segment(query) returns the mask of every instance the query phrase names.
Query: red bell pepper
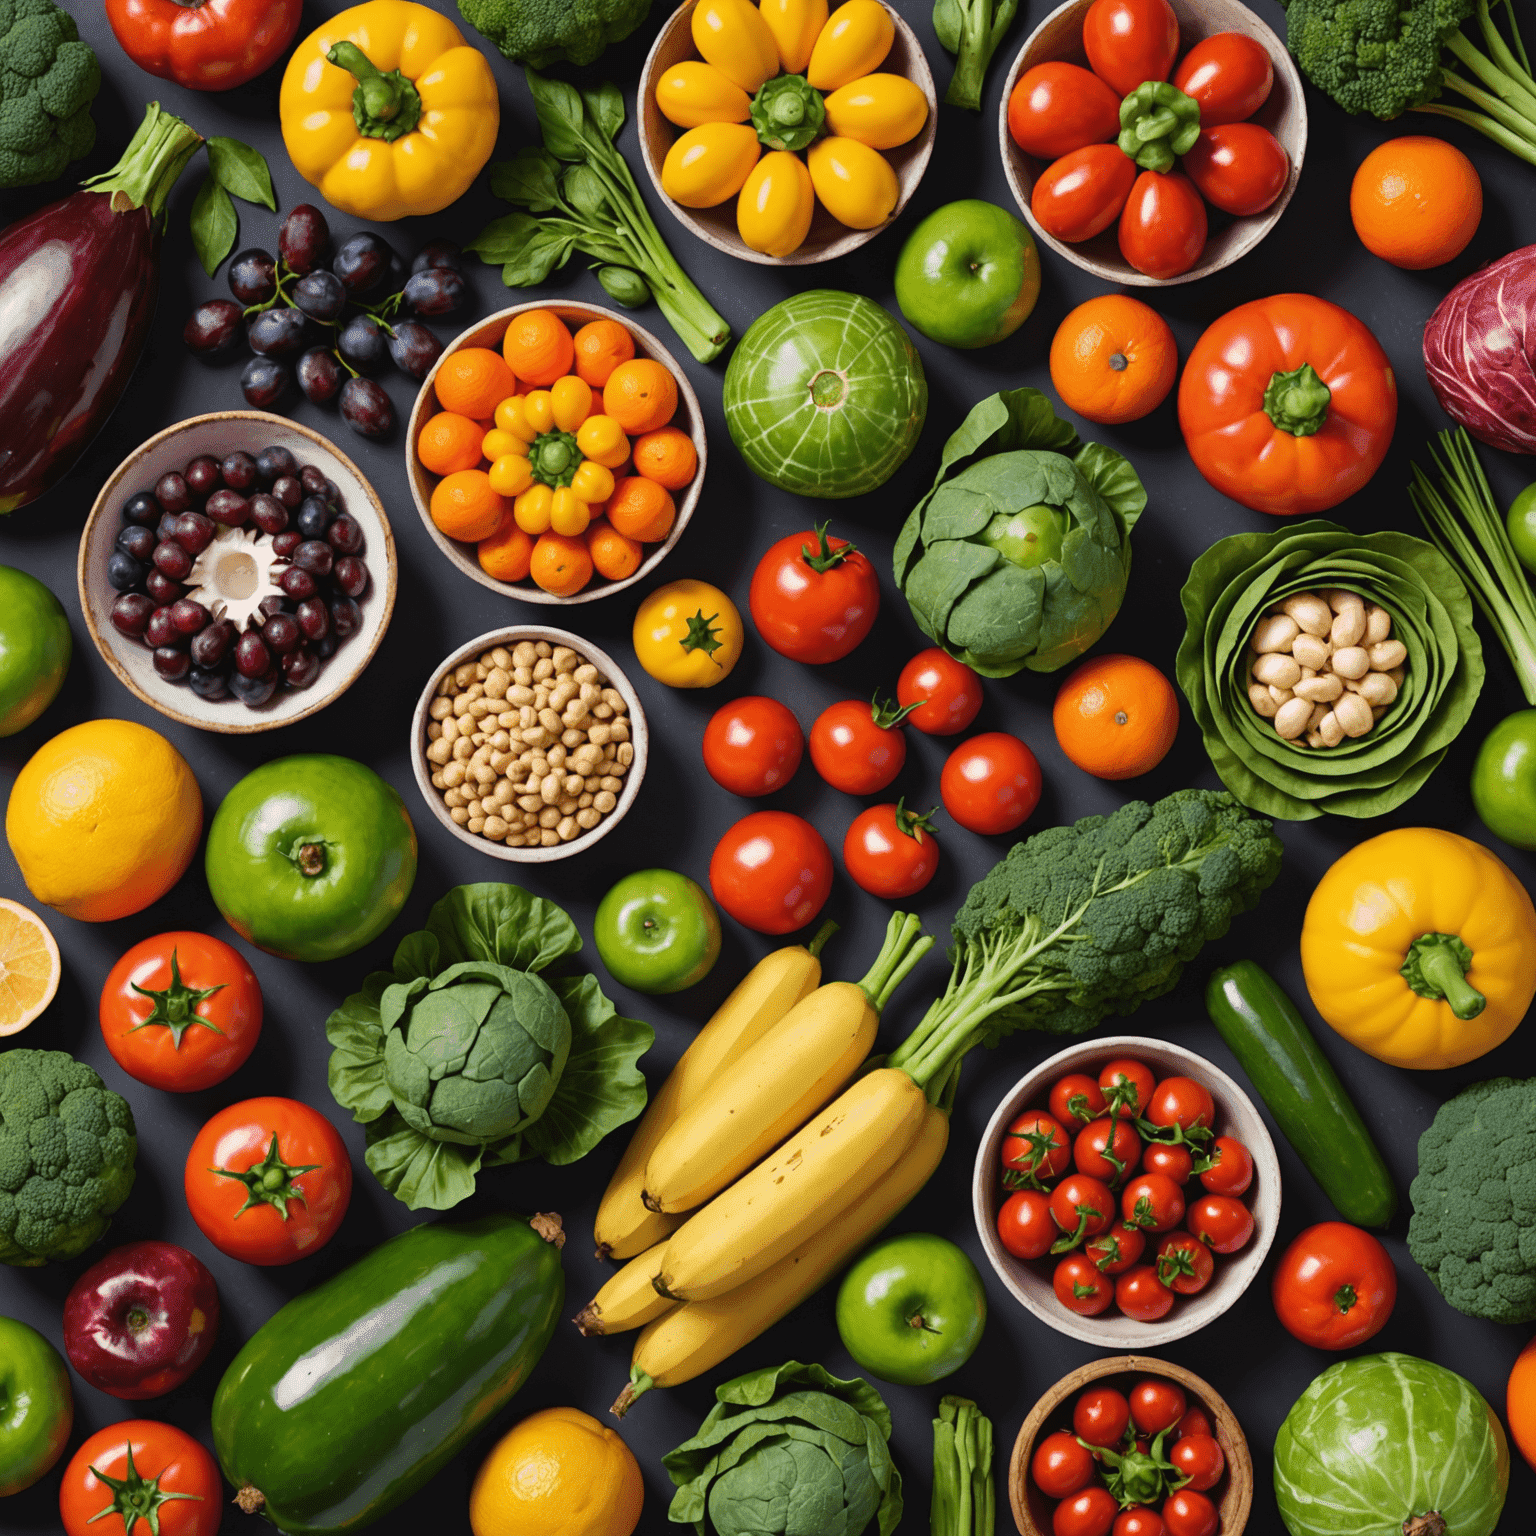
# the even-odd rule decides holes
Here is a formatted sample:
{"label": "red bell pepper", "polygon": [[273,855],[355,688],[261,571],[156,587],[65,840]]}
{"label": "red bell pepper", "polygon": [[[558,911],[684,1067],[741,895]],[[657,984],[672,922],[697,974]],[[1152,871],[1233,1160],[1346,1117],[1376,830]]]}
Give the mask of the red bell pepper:
{"label": "red bell pepper", "polygon": [[300,21],[301,0],[105,0],[106,15],[118,42],[139,68],[192,90],[223,91],[243,84],[272,67],[289,46]]}

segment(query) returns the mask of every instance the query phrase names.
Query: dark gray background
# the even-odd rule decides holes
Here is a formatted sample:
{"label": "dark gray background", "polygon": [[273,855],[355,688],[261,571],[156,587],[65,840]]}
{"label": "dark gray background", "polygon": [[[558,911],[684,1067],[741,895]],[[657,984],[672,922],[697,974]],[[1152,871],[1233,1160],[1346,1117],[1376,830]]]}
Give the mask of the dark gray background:
{"label": "dark gray background", "polygon": [[[235,1077],[207,1093],[173,1097],[133,1082],[107,1056],[94,1015],[107,969],[132,942],[180,926],[234,938],[211,905],[199,857],[173,893],[137,917],[96,927],[46,913],[66,960],[59,998],[15,1045],[66,1048],[93,1064],[133,1105],[140,1133],[139,1178],[109,1240],[156,1236],[184,1244],[207,1262],[220,1283],[225,1322],[212,1358],[182,1390],[150,1404],[123,1404],[76,1382],[76,1438],[126,1416],[162,1416],[207,1441],[210,1396],[232,1354],[282,1303],[416,1220],[366,1173],[361,1135],[327,1093],[324,1019],[452,884],[507,876],[508,870],[453,841],[421,806],[408,763],[407,723],[416,694],[444,654],[493,626],[562,616],[501,598],[455,573],[430,542],[408,495],[401,442],[366,443],[329,411],[299,402],[292,414],[334,437],[372,479],[392,516],[402,564],[395,620],[371,667],[347,696],[315,719],[274,734],[240,738],[184,730],[136,703],[100,662],[80,621],[73,565],[82,521],[104,477],[145,437],[186,415],[239,404],[239,359],[207,367],[184,352],[179,332],[192,303],[227,292],[197,266],[186,230],[203,160],[185,174],[171,202],[155,329],[128,397],[72,474],[39,502],[0,523],[0,558],[44,579],[71,612],[76,656],[61,697],[32,728],[0,743],[0,790],[42,742],[76,721],[115,715],[162,729],[194,766],[209,815],[236,779],[267,759],[301,750],[345,753],[373,765],[404,794],[422,839],[419,876],[404,915],[370,948],[327,966],[291,964],[243,947],[264,985],[267,1024],[253,1058]],[[704,879],[714,842],[749,806],[712,784],[699,761],[702,726],[723,701],[751,691],[787,699],[806,728],[828,702],[885,688],[923,640],[889,578],[888,553],[904,515],[931,478],[943,440],[978,398],[1026,382],[1048,390],[1047,347],[1063,314],[1104,286],[1047,251],[1040,305],[1013,339],[981,352],[955,352],[916,336],[932,389],[927,427],[909,462],[880,492],[845,503],[806,503],[753,479],[730,446],[719,405],[723,364],[695,366],[654,309],[638,314],[682,357],[704,405],[714,451],[702,502],[686,536],[653,582],[697,575],[725,586],[743,610],[753,565],[771,540],[828,516],[877,561],[886,603],[872,637],[844,662],[817,670],[784,660],[753,637],[728,683],[703,693],[671,692],[628,663],[636,590],[564,616],[626,664],[650,715],[653,757],[638,811],[590,853],[515,878],[568,907],[587,936],[596,899],[623,873],[661,863]],[[1454,124],[1417,115],[1393,126],[1351,119],[1310,89],[1311,144],[1297,196],[1266,243],[1209,281],[1140,293],[1171,321],[1183,356],[1206,325],[1240,301],[1300,287],[1345,304],[1374,330],[1397,368],[1402,405],[1392,454],[1371,485],[1334,514],[1353,528],[1419,530],[1404,493],[1408,462],[1446,422],[1425,383],[1419,344],[1426,316],[1457,279],[1536,236],[1531,168]],[[944,1391],[973,1396],[997,1425],[1000,1530],[1007,1530],[1006,1453],[1036,1396],[1095,1353],[1026,1315],[986,1266],[970,1214],[970,1170],[981,1128],[1012,1082],[1061,1043],[1024,1034],[968,1061],[945,1163],[895,1228],[947,1233],[982,1266],[993,1311],[982,1347],[964,1369],[931,1389],[887,1388],[912,1532],[926,1522],[933,1414]],[[347,1137],[358,1179],[340,1234],[317,1257],[280,1269],[251,1268],[215,1252],[188,1218],[180,1180],[195,1130],[221,1106],[267,1092],[295,1096],[331,1115]],[[1261,907],[1203,954],[1178,990],[1111,1028],[1178,1040],[1244,1079],[1203,1014],[1201,988],[1215,962],[1258,957],[1305,1006],[1296,941],[1307,895],[1330,862],[1368,834],[1428,821],[1488,842],[1531,884],[1536,862],[1490,839],[1470,809],[1466,780],[1479,741],[1521,699],[1505,657],[1485,630],[1489,673],[1481,704],[1440,770],[1406,808],[1367,824],[1341,819],[1282,825],[1286,865]],[[1371,1346],[1420,1353],[1468,1376],[1502,1414],[1507,1374],[1529,1331],[1471,1320],[1447,1307],[1409,1257],[1404,1242],[1417,1138],[1441,1103],[1470,1081],[1536,1072],[1529,1032],[1458,1072],[1408,1072],[1377,1064],[1325,1029],[1306,1011],[1387,1156],[1404,1202],[1388,1240],[1401,1283],[1395,1316]],[[768,305],[806,286],[844,287],[893,304],[891,271],[904,236],[926,212],[959,195],[1011,205],[995,139],[1002,81],[1017,47],[1050,6],[1033,0],[997,55],[981,116],[945,107],[930,172],[901,220],[852,257],[811,270],[745,265],[704,247],[646,192],[665,239],[739,335]],[[1085,432],[1128,453],[1149,489],[1127,601],[1102,648],[1141,654],[1170,672],[1183,625],[1177,594],[1191,559],[1221,535],[1275,525],[1213,492],[1189,463],[1170,402],[1139,424]],[[1453,265],[1429,273],[1398,272],[1360,247],[1346,213],[1351,175],[1371,146],[1400,132],[1442,133],[1470,153],[1484,179],[1485,213],[1475,241]],[[204,131],[241,137],[267,154],[282,211],[317,196],[290,167],[276,123],[280,68],[228,95],[191,94],[141,73],[121,52],[95,5],[69,5],[103,63],[96,152],[58,187],[0,196],[0,221],[10,222],[113,163],[152,98]],[[1262,1281],[1215,1324],[1164,1353],[1210,1379],[1240,1415],[1257,1463],[1252,1536],[1281,1536],[1268,1476],[1272,1437],[1293,1400],[1332,1357],[1297,1343],[1277,1325]],[[1027,673],[990,685],[978,728],[1005,728],[1028,740],[1044,767],[1045,795],[1026,832],[1190,785],[1218,786],[1187,714],[1173,753],[1146,779],[1116,786],[1081,774],[1057,750],[1048,715],[1058,679]],[[467,1486],[485,1450],[517,1418],[544,1405],[574,1404],[601,1416],[627,1377],[631,1338],[585,1341],[563,1323],[531,1382],[460,1459],[375,1530],[467,1529]],[[659,1457],[694,1432],[721,1379],[793,1357],[856,1374],[834,1330],[829,1289],[705,1379],[642,1399],[622,1428],[647,1478],[642,1533],[659,1536],[672,1489]],[[622,1132],[569,1169],[534,1163],[488,1173],[462,1216],[499,1206],[564,1213],[568,1317],[605,1279],[588,1242],[596,1201],[622,1147]],[[643,1064],[654,1085],[749,964],[776,944],[729,921],[716,971],[691,992],[660,1001],[626,993],[587,955],[620,1010],[653,1022],[658,1043]],[[944,863],[919,904],[928,930],[941,936],[966,890],[1010,845],[963,831],[939,816]],[[828,976],[862,975],[890,910],[839,874],[825,914],[844,925],[826,954]],[[0,1305],[60,1343],[60,1303],[98,1249],[68,1265],[0,1272]],[[383,231],[405,256],[436,235],[466,241],[502,212],[482,178],[454,207]],[[860,804],[820,783],[809,764],[772,803],[808,815],[836,851]],[[1279,1245],[1334,1211],[1278,1134],[1285,1184]],[[522,71],[490,53],[502,91],[501,157],[537,137]],[[908,764],[889,794],[931,804],[949,743],[910,732]],[[55,1531],[58,1471],[0,1507],[0,1530]],[[914,1025],[945,975],[934,955],[910,979],[881,1029],[887,1046]],[[630,110],[642,57],[664,14],[660,3],[644,28],[584,75],[622,83]],[[951,72],[922,0],[896,0],[922,39],[941,90]],[[1504,1532],[1525,1529],[1536,1482],[1517,1454]],[[278,217],[241,203],[240,244],[274,248]],[[1504,501],[1531,478],[1530,461],[1483,452]],[[470,318],[525,298],[482,267]],[[545,291],[605,302],[579,260]],[[0,893],[29,901],[9,851],[0,852]],[[402,423],[415,391],[398,373],[386,380]],[[306,4],[300,37],[341,4]],[[644,183],[631,121],[620,144]],[[332,212],[338,240],[363,226]],[[1283,29],[1275,0],[1255,8]],[[256,1529],[231,1510],[224,1530]]]}

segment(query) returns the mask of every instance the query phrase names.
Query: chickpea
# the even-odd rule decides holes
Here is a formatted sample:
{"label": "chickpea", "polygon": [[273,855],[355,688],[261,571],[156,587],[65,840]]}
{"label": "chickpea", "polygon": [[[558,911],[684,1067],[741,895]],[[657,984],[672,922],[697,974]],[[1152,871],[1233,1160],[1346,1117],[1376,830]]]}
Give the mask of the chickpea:
{"label": "chickpea", "polygon": [[1277,614],[1263,617],[1256,626],[1250,641],[1251,649],[1260,654],[1290,651],[1300,632],[1300,627],[1294,618],[1284,614]]}
{"label": "chickpea", "polygon": [[1290,740],[1300,737],[1307,728],[1313,706],[1305,699],[1292,699],[1279,708],[1274,718],[1274,729],[1283,739]]}

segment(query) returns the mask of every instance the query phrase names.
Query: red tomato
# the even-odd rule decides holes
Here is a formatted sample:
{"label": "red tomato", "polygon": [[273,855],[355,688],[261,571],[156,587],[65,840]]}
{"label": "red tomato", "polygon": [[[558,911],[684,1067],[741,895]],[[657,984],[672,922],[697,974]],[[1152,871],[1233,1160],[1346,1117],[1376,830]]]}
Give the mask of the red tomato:
{"label": "red tomato", "polygon": [[1119,1506],[1113,1496],[1102,1486],[1091,1486],[1058,1503],[1052,1515],[1052,1536],[1108,1536]]}
{"label": "red tomato", "polygon": [[712,717],[704,731],[702,747],[704,764],[711,777],[727,791],[754,798],[774,792],[789,782],[802,760],[804,737],[795,715],[778,700],[760,696],[745,696],[722,706]]}
{"label": "red tomato", "polygon": [[1082,1125],[1106,1112],[1105,1097],[1095,1079],[1083,1072],[1063,1076],[1052,1088],[1049,1101],[1051,1112],[1065,1126]]}
{"label": "red tomato", "polygon": [[219,1470],[210,1453],[197,1441],[177,1427],[156,1421],[136,1419],[118,1422],[93,1434],[79,1447],[65,1470],[59,1492],[60,1514],[65,1536],[143,1536],[149,1529],[152,1510],[161,1536],[216,1536],[223,1516],[224,1490]]}
{"label": "red tomato", "polygon": [[1257,113],[1269,96],[1273,82],[1273,65],[1267,50],[1257,39],[1240,32],[1222,32],[1204,39],[1189,50],[1174,72],[1171,83],[1198,102],[1202,127],[1241,122]]}
{"label": "red tomato", "polygon": [[1031,816],[1040,798],[1042,783],[1039,765],[1032,751],[1018,738],[1003,732],[988,732],[974,737],[957,747],[948,758],[941,774],[941,795],[946,811],[959,825],[979,834],[994,835],[1011,831]]}
{"label": "red tomato", "polygon": [[1182,160],[1183,169],[1210,204],[1237,217],[1256,214],[1271,206],[1284,189],[1290,170],[1287,154],[1270,131],[1254,123],[1241,122],[1203,128]]}
{"label": "red tomato", "polygon": [[1385,1325],[1395,1305],[1397,1286],[1395,1268],[1385,1248],[1373,1235],[1346,1223],[1333,1221],[1311,1226],[1298,1235],[1280,1259],[1273,1278],[1272,1297],[1276,1313],[1284,1328],[1303,1342],[1321,1349],[1348,1349],[1371,1338]]}
{"label": "red tomato", "polygon": [[243,957],[225,942],[196,932],[176,931],[144,940],[127,951],[110,971],[100,998],[99,1019],[107,1048],[126,1073],[149,1086],[172,1092],[196,1092],[222,1082],[246,1061],[259,1038],[264,1010],[258,979]]}
{"label": "red tomato", "polygon": [[826,708],[814,722],[809,737],[810,756],[817,771],[828,784],[849,794],[870,795],[889,785],[906,761],[906,741],[899,727],[904,711],[881,704],[877,695],[872,704],[857,700],[843,700]]}
{"label": "red tomato", "polygon": [[1251,1186],[1254,1173],[1254,1163],[1251,1155],[1242,1143],[1231,1137],[1221,1136],[1216,1138],[1201,1161],[1200,1182],[1208,1192],[1239,1197]]}
{"label": "red tomato", "polygon": [[1059,1235],[1050,1213],[1049,1197],[1039,1189],[1023,1189],[1009,1196],[998,1211],[997,1226],[999,1240],[1009,1253],[1021,1259],[1032,1260],[1044,1257]]}
{"label": "red tomato", "polygon": [[1207,240],[1208,224],[1205,205],[1194,183],[1178,172],[1142,171],[1135,181],[1121,212],[1118,237],[1120,251],[1125,260],[1143,274],[1163,281],[1188,271],[1199,261]]}
{"label": "red tomato", "polygon": [[1185,1393],[1176,1384],[1163,1377],[1148,1376],[1140,1379],[1133,1387],[1128,1397],[1131,1418],[1138,1430],[1147,1435],[1153,1435],[1175,1424],[1183,1417],[1186,1407]]}
{"label": "red tomato", "polygon": [[749,591],[750,612],[761,636],[770,647],[793,660],[814,664],[829,663],[849,654],[867,635],[880,607],[878,578],[868,559],[846,540],[828,537],[825,523],[816,529],[782,538],[769,547],[756,568]]}
{"label": "red tomato", "polygon": [[1219,1518],[1214,1504],[1202,1493],[1186,1488],[1175,1493],[1163,1504],[1162,1515],[1168,1536],[1215,1536],[1219,1526]]}
{"label": "red tomato", "polygon": [[1106,1276],[1082,1253],[1071,1253],[1061,1260],[1054,1271],[1053,1286],[1056,1297],[1065,1308],[1079,1315],[1094,1316],[1106,1311],[1114,1300],[1114,1281]]}
{"label": "red tomato", "polygon": [[1166,81],[1174,65],[1179,45],[1178,21],[1167,0],[1096,0],[1084,17],[1082,36],[1084,49],[1093,70],[1121,99],[1145,81]]}
{"label": "red tomato", "polygon": [[1001,1158],[1006,1174],[1019,1175],[1023,1181],[1038,1184],[1057,1178],[1066,1170],[1070,1156],[1070,1142],[1062,1126],[1047,1112],[1030,1110],[1023,1113],[1012,1122],[1002,1144]]}
{"label": "red tomato", "polygon": [[1189,1407],[1178,1421],[1175,1431],[1176,1438],[1188,1435],[1210,1435],[1213,1430],[1205,1411],[1198,1405]]}
{"label": "red tomato", "polygon": [[1166,1529],[1161,1516],[1154,1510],[1141,1506],[1133,1506],[1122,1511],[1116,1518],[1112,1531],[1112,1536],[1165,1536]]}
{"label": "red tomato", "polygon": [[1186,1486],[1198,1492],[1209,1490],[1219,1481],[1225,1468],[1225,1456],[1215,1438],[1207,1434],[1181,1436],[1166,1453],[1181,1476],[1188,1479]]}
{"label": "red tomato", "polygon": [[759,811],[742,818],[723,835],[712,854],[708,880],[715,900],[732,918],[755,931],[776,935],[788,934],[809,924],[822,909],[832,888],[833,865],[830,851],[818,831],[801,817],[782,811]]}
{"label": "red tomato", "polygon": [[969,726],[979,711],[983,701],[982,681],[976,672],[938,647],[931,647],[920,652],[907,663],[899,676],[896,692],[898,704],[910,708],[908,723],[925,734],[943,736],[956,734]]}
{"label": "red tomato", "polygon": [[1157,1084],[1144,1112],[1145,1118],[1156,1126],[1168,1128],[1178,1127],[1187,1132],[1199,1127],[1211,1128],[1216,1120],[1213,1096],[1201,1083],[1187,1077],[1175,1076],[1163,1080]]}
{"label": "red tomato", "polygon": [[1181,1186],[1188,1182],[1193,1173],[1194,1159],[1186,1145],[1153,1141],[1143,1149],[1142,1166],[1145,1172],[1163,1174]]}
{"label": "red tomato", "polygon": [[1198,1294],[1209,1282],[1215,1269],[1211,1251],[1185,1231],[1168,1232],[1160,1243],[1155,1267],[1161,1282],[1171,1290],[1180,1294]]}
{"label": "red tomato", "polygon": [[1180,1186],[1165,1175],[1154,1173],[1143,1173],[1127,1184],[1121,1195],[1122,1214],[1127,1224],[1155,1233],[1165,1232],[1177,1226],[1185,1215],[1185,1201]]}
{"label": "red tomato", "polygon": [[1231,1254],[1243,1248],[1253,1235],[1255,1224],[1252,1214],[1241,1201],[1227,1196],[1206,1195],[1193,1203],[1188,1209],[1186,1225],[1191,1233],[1218,1254]]}
{"label": "red tomato", "polygon": [[1080,1438],[1092,1445],[1102,1447],[1118,1446],[1129,1423],[1129,1405],[1125,1395],[1109,1385],[1086,1388],[1076,1401],[1073,1412],[1073,1429]]}
{"label": "red tomato", "polygon": [[1120,217],[1137,177],[1136,165],[1112,143],[1089,145],[1058,158],[1036,179],[1031,195],[1031,211],[1044,233],[1067,243],[1083,243],[1108,228]]}
{"label": "red tomato", "polygon": [[1120,1186],[1135,1169],[1141,1155],[1141,1139],[1129,1121],[1120,1117],[1106,1117],[1092,1122],[1078,1133],[1074,1143],[1074,1162],[1079,1171],[1102,1180],[1112,1188]]}
{"label": "red tomato", "polygon": [[1072,1435],[1064,1431],[1056,1431],[1041,1439],[1031,1460],[1031,1474],[1037,1486],[1049,1497],[1058,1499],[1070,1496],[1086,1486],[1093,1479],[1096,1465],[1093,1455]]}
{"label": "red tomato", "polygon": [[1107,1064],[1100,1072],[1098,1082],[1114,1115],[1130,1118],[1144,1115],[1155,1086],[1155,1076],[1145,1064],[1132,1058],[1119,1058]]}
{"label": "red tomato", "polygon": [[206,0],[200,4],[183,4],[178,0],[106,0],[106,16],[123,51],[144,71],[196,91],[224,91],[247,83],[274,65],[291,44],[301,18],[301,0]]}
{"label": "red tomato", "polygon": [[1114,140],[1120,131],[1119,117],[1120,97],[1104,81],[1087,69],[1071,63],[1052,61],[1034,66],[1022,75],[1009,98],[1007,113],[1010,136],[1025,153],[1049,162],[1080,148]]}
{"label": "red tomato", "polygon": [[1115,1298],[1117,1306],[1122,1313],[1137,1320],[1149,1322],[1158,1320],[1170,1312],[1175,1299],[1173,1293],[1159,1281],[1156,1269],[1150,1265],[1141,1265],[1130,1269],[1120,1275],[1116,1282]]}
{"label": "red tomato", "polygon": [[1139,1260],[1145,1248],[1145,1235],[1138,1229],[1121,1221],[1116,1223],[1105,1232],[1089,1240],[1083,1250],[1103,1273],[1114,1275],[1124,1272]]}
{"label": "red tomato", "polygon": [[194,1139],[184,1168],[185,1191],[191,1215],[206,1238],[223,1253],[252,1264],[268,1266],[287,1264],[318,1250],[334,1235],[346,1212],[352,1188],[352,1172],[346,1148],[331,1122],[309,1106],[289,1098],[262,1097],[231,1105],[210,1118]]}
{"label": "red tomato", "polygon": [[1100,1181],[1083,1174],[1072,1174],[1062,1180],[1051,1194],[1051,1213],[1062,1233],[1077,1242],[1086,1237],[1094,1237],[1108,1230],[1117,1218],[1114,1194]]}
{"label": "red tomato", "polygon": [[866,892],[889,900],[914,895],[931,881],[939,865],[939,850],[931,824],[932,811],[924,816],[906,810],[903,801],[871,807],[860,814],[850,826],[843,845],[844,863],[850,877]]}

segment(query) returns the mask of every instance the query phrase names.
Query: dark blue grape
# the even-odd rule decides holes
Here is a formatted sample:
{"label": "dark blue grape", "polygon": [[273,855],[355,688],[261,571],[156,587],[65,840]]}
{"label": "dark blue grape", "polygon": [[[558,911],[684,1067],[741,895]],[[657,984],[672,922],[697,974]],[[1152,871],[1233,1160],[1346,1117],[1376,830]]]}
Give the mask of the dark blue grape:
{"label": "dark blue grape", "polygon": [[114,550],[109,557],[107,565],[107,581],[115,591],[126,592],[139,588],[143,583],[146,573],[145,563],[120,550]]}
{"label": "dark blue grape", "polygon": [[255,708],[267,703],[278,686],[279,674],[275,669],[269,676],[254,678],[249,678],[236,671],[228,677],[228,690],[247,707]]}
{"label": "dark blue grape", "polygon": [[241,386],[245,400],[254,409],[266,409],[277,403],[286,392],[291,378],[291,370],[283,363],[269,357],[257,357],[251,359],[242,371]]}
{"label": "dark blue grape", "polygon": [[278,308],[264,311],[252,318],[247,329],[247,339],[252,350],[262,356],[285,358],[296,354],[304,347],[306,322],[302,312],[292,308]]}
{"label": "dark blue grape", "polygon": [[346,375],[332,351],[323,347],[315,347],[302,354],[296,365],[296,375],[300,389],[311,402],[323,405],[334,399],[339,392]]}
{"label": "dark blue grape", "polygon": [[147,491],[134,494],[125,501],[121,509],[121,516],[124,523],[152,527],[158,522],[163,514],[163,510],[152,493]]}
{"label": "dark blue grape", "polygon": [[263,483],[269,486],[282,476],[297,476],[299,471],[297,461],[289,449],[278,446],[267,446],[259,451],[256,459],[258,474]]}
{"label": "dark blue grape", "polygon": [[285,218],[280,229],[278,244],[280,257],[294,273],[307,274],[322,264],[330,248],[330,234],[324,215],[313,205],[301,204],[295,206]]}
{"label": "dark blue grape", "polygon": [[224,352],[234,345],[239,336],[243,311],[239,305],[229,300],[213,300],[200,305],[193,310],[184,327],[183,334],[184,343],[195,356],[210,356]]}
{"label": "dark blue grape", "polygon": [[115,541],[115,547],[141,563],[149,561],[158,540],[153,530],[141,525],[127,524],[120,530]]}
{"label": "dark blue grape", "polygon": [[292,304],[312,319],[323,322],[337,319],[347,303],[347,291],[338,276],[322,269],[311,272],[300,278],[292,290]]}
{"label": "dark blue grape", "polygon": [[294,525],[307,541],[325,539],[326,531],[336,514],[321,495],[309,495],[302,502]]}
{"label": "dark blue grape", "polygon": [[343,360],[353,368],[366,373],[378,372],[389,364],[390,356],[387,333],[379,322],[370,315],[356,314],[343,327],[337,339],[337,349]]}
{"label": "dark blue grape", "polygon": [[230,289],[235,299],[245,306],[265,304],[275,296],[277,290],[275,261],[271,254],[258,248],[251,248],[237,254],[230,263],[227,276]]}
{"label": "dark blue grape", "polygon": [[340,399],[340,407],[343,418],[358,434],[374,439],[386,438],[393,432],[395,417],[389,397],[377,383],[369,379],[351,378],[343,387]]}
{"label": "dark blue grape", "polygon": [[434,240],[422,248],[413,260],[410,269],[413,275],[429,269],[439,268],[452,270],[463,274],[463,260],[460,247],[452,241]]}
{"label": "dark blue grape", "polygon": [[381,237],[370,232],[364,232],[351,237],[338,248],[331,262],[331,269],[341,281],[350,295],[361,296],[376,288],[387,276],[394,256],[392,249]]}
{"label": "dark blue grape", "polygon": [[418,315],[431,316],[443,316],[452,314],[462,307],[468,293],[468,285],[463,275],[452,268],[433,267],[412,275],[405,285],[403,292],[403,300],[406,307]]}
{"label": "dark blue grape", "polygon": [[226,698],[229,692],[228,679],[224,672],[205,669],[194,665],[191,669],[187,679],[189,685],[194,693],[208,701],[216,701]]}
{"label": "dark blue grape", "polygon": [[413,378],[420,380],[424,378],[443,351],[442,343],[427,327],[412,319],[396,322],[388,344],[390,354],[397,367]]}

